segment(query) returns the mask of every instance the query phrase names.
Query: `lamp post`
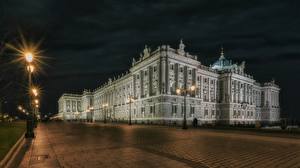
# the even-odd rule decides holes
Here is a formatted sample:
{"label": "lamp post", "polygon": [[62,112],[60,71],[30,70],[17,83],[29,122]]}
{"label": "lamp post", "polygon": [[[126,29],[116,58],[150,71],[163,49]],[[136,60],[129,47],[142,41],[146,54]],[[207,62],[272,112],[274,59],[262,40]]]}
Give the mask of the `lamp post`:
{"label": "lamp post", "polygon": [[186,129],[189,127],[187,127],[186,112],[186,97],[188,93],[192,93],[196,89],[194,85],[190,86],[192,87],[186,88],[187,87],[183,88],[177,88],[176,91],[177,95],[182,95],[183,93],[184,99],[184,113],[183,120],[182,129]]}
{"label": "lamp post", "polygon": [[108,103],[103,104],[102,106],[104,109],[104,123],[106,123],[106,108],[108,107]]}
{"label": "lamp post", "polygon": [[129,95],[128,99],[129,107],[129,118],[128,125],[131,125],[132,124],[131,119],[131,105],[135,100],[137,98],[133,97],[135,96]]}
{"label": "lamp post", "polygon": [[37,112],[38,114],[39,103],[40,103],[38,98],[39,92],[37,88],[33,87],[31,90],[34,97],[35,98],[33,104],[34,102],[34,122],[35,120],[34,125],[36,129],[37,126],[37,114],[38,116]]}
{"label": "lamp post", "polygon": [[33,126],[34,124],[33,118],[32,103],[31,92],[32,78],[32,74],[34,71],[34,66],[32,64],[34,56],[33,55],[31,52],[27,52],[24,54],[25,60],[27,63],[27,68],[26,66],[28,73],[28,79],[29,97],[29,115],[27,117],[27,122],[26,127],[27,125],[27,130],[25,136],[27,138],[34,138]]}

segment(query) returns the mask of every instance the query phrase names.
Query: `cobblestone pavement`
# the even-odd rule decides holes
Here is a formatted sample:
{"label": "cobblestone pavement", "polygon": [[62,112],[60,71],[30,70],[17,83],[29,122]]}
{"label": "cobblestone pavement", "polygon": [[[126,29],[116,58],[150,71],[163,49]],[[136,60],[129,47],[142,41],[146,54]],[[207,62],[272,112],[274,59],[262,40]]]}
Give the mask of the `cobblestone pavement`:
{"label": "cobblestone pavement", "polygon": [[31,148],[26,154],[20,166],[21,167],[35,167],[39,168],[56,167],[148,167],[236,167],[262,167],[266,168],[275,167],[281,168],[286,167],[300,167],[300,139],[279,137],[269,135],[263,135],[247,134],[247,132],[237,132],[196,129],[180,130],[182,129],[154,126],[148,126],[136,125],[130,126],[126,125],[100,124],[90,124],[55,122],[54,123],[40,124],[37,130],[37,136],[33,142]]}

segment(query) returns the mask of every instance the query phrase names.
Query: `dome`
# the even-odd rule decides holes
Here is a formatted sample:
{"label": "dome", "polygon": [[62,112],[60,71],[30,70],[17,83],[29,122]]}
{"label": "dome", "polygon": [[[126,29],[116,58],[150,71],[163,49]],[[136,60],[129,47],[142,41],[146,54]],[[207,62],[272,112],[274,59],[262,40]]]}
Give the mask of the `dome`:
{"label": "dome", "polygon": [[223,48],[221,48],[221,55],[219,59],[212,65],[212,69],[214,69],[220,71],[228,69],[231,69],[233,67],[232,62],[231,60],[227,60],[224,56]]}

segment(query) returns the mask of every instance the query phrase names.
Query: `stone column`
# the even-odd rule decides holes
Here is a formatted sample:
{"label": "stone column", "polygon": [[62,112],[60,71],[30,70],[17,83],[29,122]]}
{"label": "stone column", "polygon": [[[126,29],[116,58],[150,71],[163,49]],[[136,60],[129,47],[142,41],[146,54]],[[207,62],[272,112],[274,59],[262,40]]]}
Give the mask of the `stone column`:
{"label": "stone column", "polygon": [[212,101],[211,100],[210,91],[210,78],[208,78],[208,102]]}
{"label": "stone column", "polygon": [[179,86],[178,87],[179,77],[179,67],[178,63],[175,63],[175,74],[174,72],[175,78],[175,88],[176,90]]}
{"label": "stone column", "polygon": [[153,70],[152,66],[149,66],[148,69],[148,97],[151,96],[152,96],[152,68]]}
{"label": "stone column", "polygon": [[188,71],[187,66],[184,66],[184,75],[183,73],[184,81],[184,88],[187,89],[187,85],[188,75]]}
{"label": "stone column", "polygon": [[156,93],[157,95],[161,93],[160,90],[161,92],[161,64],[160,66],[161,62],[160,60],[159,60],[156,67],[157,67],[156,74],[155,73],[157,81],[156,86],[157,84]]}
{"label": "stone column", "polygon": [[[192,85],[194,85],[197,89],[196,82],[196,70],[194,67],[192,70]],[[194,97],[196,97],[196,91],[198,90],[195,90],[193,96]]]}
{"label": "stone column", "polygon": [[144,97],[144,88],[143,90],[144,86],[143,77],[144,73],[143,70],[140,70],[140,97]]}
{"label": "stone column", "polygon": [[133,80],[132,87],[133,85],[132,92],[133,96],[136,97],[137,97],[136,92],[136,75],[133,75]]}
{"label": "stone column", "polygon": [[200,98],[203,99],[203,87],[204,89],[203,84],[203,79],[204,81],[202,74],[200,77]]}
{"label": "stone column", "polygon": [[170,95],[171,93],[170,88],[169,73],[169,61],[167,57],[166,56],[165,68],[166,66],[165,70],[166,70],[165,74],[166,72],[165,78],[166,76],[165,82],[166,80],[165,84],[166,82],[166,93]]}
{"label": "stone column", "polygon": [[217,100],[217,80],[214,80],[214,85],[215,89],[214,87],[215,99],[215,103]]}
{"label": "stone column", "polygon": [[161,91],[159,91],[163,94],[167,93],[166,92],[166,59],[167,58],[163,57],[161,59],[161,74],[160,72],[161,76]]}

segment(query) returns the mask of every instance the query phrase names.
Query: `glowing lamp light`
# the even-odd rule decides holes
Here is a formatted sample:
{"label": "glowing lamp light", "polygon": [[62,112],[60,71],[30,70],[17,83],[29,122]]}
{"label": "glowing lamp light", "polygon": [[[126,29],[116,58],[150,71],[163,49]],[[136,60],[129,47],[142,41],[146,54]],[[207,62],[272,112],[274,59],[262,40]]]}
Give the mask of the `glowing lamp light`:
{"label": "glowing lamp light", "polygon": [[22,106],[18,106],[18,108],[21,112],[23,110]]}
{"label": "glowing lamp light", "polygon": [[32,92],[34,96],[38,96],[38,91],[35,87],[34,89],[33,87]]}
{"label": "glowing lamp light", "polygon": [[181,93],[181,90],[180,89],[176,89],[177,96],[178,95],[182,94]]}
{"label": "glowing lamp light", "polygon": [[36,99],[33,101],[37,104],[39,104],[39,100],[37,99]]}
{"label": "glowing lamp light", "polygon": [[26,52],[24,55],[27,62],[31,63],[33,60],[33,54],[30,52]]}
{"label": "glowing lamp light", "polygon": [[28,65],[27,67],[27,71],[31,73],[33,73],[35,68],[34,67],[33,65]]}
{"label": "glowing lamp light", "polygon": [[191,91],[194,91],[196,88],[193,84],[190,88]]}

